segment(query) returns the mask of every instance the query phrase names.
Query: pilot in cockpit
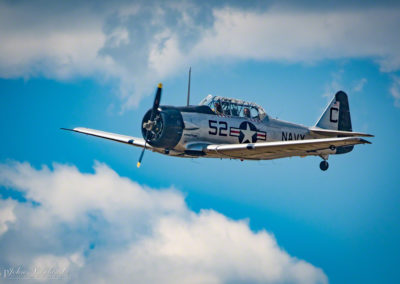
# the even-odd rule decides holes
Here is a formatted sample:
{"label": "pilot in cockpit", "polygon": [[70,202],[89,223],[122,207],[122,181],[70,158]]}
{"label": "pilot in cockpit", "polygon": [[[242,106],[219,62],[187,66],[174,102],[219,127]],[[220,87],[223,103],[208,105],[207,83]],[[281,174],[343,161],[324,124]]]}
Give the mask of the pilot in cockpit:
{"label": "pilot in cockpit", "polygon": [[249,108],[245,107],[243,111],[244,117],[249,118],[250,118],[250,112]]}
{"label": "pilot in cockpit", "polygon": [[214,107],[215,105],[215,110],[216,114],[222,114],[223,111],[222,108],[221,104],[219,102],[215,102]]}

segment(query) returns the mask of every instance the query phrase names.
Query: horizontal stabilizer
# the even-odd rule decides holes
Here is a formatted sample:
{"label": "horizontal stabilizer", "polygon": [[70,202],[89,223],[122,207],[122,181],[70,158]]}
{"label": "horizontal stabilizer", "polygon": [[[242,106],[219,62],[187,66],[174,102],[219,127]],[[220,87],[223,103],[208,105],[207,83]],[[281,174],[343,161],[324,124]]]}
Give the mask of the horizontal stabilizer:
{"label": "horizontal stabilizer", "polygon": [[347,131],[335,130],[323,129],[315,127],[309,129],[311,133],[312,134],[316,134],[328,137],[374,137],[374,135],[370,134],[357,132]]}

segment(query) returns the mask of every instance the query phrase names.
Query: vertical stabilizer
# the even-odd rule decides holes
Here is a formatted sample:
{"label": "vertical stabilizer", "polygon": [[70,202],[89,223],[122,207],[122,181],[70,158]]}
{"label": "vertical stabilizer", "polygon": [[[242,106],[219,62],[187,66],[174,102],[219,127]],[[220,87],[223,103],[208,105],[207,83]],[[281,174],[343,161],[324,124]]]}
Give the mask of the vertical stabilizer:
{"label": "vertical stabilizer", "polygon": [[352,131],[351,119],[347,94],[342,91],[338,91],[320,118],[316,125],[316,127],[325,129],[347,131]]}
{"label": "vertical stabilizer", "polygon": [[[315,127],[332,130],[347,131],[352,131],[352,127],[349,106],[347,94],[342,91],[338,91],[334,97],[317,123]],[[343,154],[352,151],[354,146],[341,146],[336,149],[336,154]]]}

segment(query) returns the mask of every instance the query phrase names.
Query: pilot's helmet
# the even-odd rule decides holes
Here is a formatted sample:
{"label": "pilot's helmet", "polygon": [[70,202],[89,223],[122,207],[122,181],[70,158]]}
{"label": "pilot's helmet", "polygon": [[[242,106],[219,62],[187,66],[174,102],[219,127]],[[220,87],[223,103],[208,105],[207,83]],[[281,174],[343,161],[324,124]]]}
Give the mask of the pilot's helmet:
{"label": "pilot's helmet", "polygon": [[246,117],[250,117],[250,112],[249,108],[245,107],[243,111],[244,112],[244,116]]}

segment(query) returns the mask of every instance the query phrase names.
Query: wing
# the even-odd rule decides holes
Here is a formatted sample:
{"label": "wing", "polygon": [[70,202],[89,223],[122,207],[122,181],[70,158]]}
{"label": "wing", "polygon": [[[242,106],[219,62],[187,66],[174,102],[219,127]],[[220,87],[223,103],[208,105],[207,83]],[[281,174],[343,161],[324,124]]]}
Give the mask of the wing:
{"label": "wing", "polygon": [[329,154],[333,154],[336,152],[336,148],[342,146],[347,146],[366,143],[371,144],[370,142],[358,137],[344,137],[342,138],[310,139],[306,140],[285,141],[256,143],[238,144],[208,145],[205,149],[205,153],[213,155],[217,155],[220,157],[244,159],[263,160],[273,159],[287,157],[296,156],[319,155],[324,153]]}
{"label": "wing", "polygon": [[[98,130],[80,127],[79,127],[71,129],[63,128],[61,128],[61,129],[85,134],[102,138],[115,141],[118,142],[128,144],[139,147],[143,148],[145,144],[145,140],[142,138],[138,138],[119,134],[102,131]],[[151,146],[147,144],[145,148],[152,149],[152,147]]]}
{"label": "wing", "polygon": [[331,137],[335,137],[339,136],[344,137],[354,137],[356,136],[361,137],[374,137],[374,135],[370,134],[363,133],[357,132],[347,131],[333,130],[318,128],[314,127],[309,129],[311,134],[316,134]]}

